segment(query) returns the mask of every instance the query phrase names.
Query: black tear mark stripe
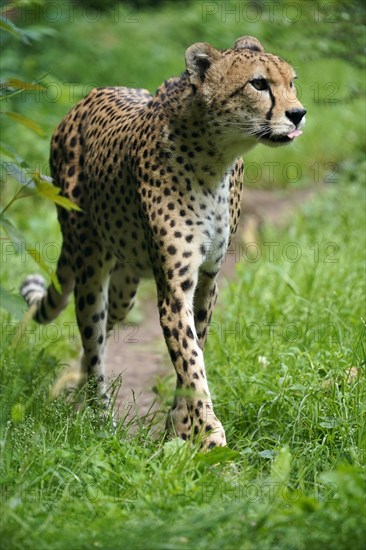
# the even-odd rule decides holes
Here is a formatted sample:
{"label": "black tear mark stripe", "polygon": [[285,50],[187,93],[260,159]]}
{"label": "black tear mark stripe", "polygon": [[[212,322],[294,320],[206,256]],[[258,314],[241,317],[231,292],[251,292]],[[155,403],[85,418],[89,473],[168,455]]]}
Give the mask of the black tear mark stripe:
{"label": "black tear mark stripe", "polygon": [[271,120],[273,112],[276,102],[275,98],[270,87],[268,87],[268,91],[270,96],[271,102],[271,106],[269,110],[266,115],[266,120]]}

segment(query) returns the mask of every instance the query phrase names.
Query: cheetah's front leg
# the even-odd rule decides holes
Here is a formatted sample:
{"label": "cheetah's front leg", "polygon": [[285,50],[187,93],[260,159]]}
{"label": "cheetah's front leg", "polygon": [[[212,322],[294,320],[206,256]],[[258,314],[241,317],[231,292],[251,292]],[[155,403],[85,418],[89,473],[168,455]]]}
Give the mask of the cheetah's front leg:
{"label": "cheetah's front leg", "polygon": [[177,387],[173,406],[170,412],[170,423],[177,434],[185,440],[198,434],[203,436],[203,448],[208,449],[217,446],[226,446],[225,433],[221,423],[217,418],[214,413],[206,376],[202,349],[201,349],[195,328],[192,303],[195,284],[191,279],[191,287],[185,291],[180,287],[163,292],[162,289],[158,289],[159,301],[160,320],[169,352],[177,374]]}
{"label": "cheetah's front leg", "polygon": [[203,351],[206,341],[210,322],[215,304],[217,299],[218,291],[216,280],[216,274],[211,275],[209,272],[202,270],[200,273],[199,280],[195,291],[194,302],[194,311],[195,325],[200,346]]}

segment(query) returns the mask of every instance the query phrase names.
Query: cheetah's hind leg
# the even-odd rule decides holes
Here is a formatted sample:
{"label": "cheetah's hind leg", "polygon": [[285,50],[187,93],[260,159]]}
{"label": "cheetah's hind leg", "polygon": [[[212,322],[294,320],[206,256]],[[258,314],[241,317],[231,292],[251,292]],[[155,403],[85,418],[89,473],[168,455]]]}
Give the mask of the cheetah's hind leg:
{"label": "cheetah's hind leg", "polygon": [[115,325],[123,321],[133,306],[139,279],[130,267],[117,264],[111,268],[109,261],[100,263],[94,262],[92,270],[86,266],[84,273],[89,274],[86,278],[81,275],[82,284],[76,286],[75,293],[77,318],[82,339],[84,352],[81,361],[81,377],[86,382],[87,392],[87,398],[92,405],[102,406],[102,415],[105,419],[111,416],[113,425],[116,426],[115,396],[117,391],[116,383],[111,396],[108,388],[104,370],[104,361],[107,339]]}

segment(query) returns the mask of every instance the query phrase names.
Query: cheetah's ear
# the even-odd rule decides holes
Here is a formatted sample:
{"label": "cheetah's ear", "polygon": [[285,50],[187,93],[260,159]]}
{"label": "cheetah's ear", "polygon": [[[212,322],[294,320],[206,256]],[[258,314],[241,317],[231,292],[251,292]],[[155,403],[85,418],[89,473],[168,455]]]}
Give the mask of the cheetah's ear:
{"label": "cheetah's ear", "polygon": [[235,43],[234,48],[236,50],[244,49],[248,49],[254,51],[261,52],[265,51],[261,43],[254,37],[248,36],[243,36],[245,37],[238,38]]}
{"label": "cheetah's ear", "polygon": [[186,64],[186,68],[191,80],[192,84],[202,83],[205,79],[207,71],[215,60],[219,59],[220,55],[219,51],[209,44],[207,43],[196,43],[188,48],[185,55]]}

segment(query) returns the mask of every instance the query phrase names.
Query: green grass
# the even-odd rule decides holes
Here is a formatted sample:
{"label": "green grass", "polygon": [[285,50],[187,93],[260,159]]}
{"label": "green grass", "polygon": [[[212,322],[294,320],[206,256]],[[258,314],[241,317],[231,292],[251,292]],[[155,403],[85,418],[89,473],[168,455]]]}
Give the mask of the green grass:
{"label": "green grass", "polygon": [[[154,436],[154,422],[143,425],[136,420],[119,424],[115,432],[98,421],[88,407],[77,412],[64,399],[49,402],[49,390],[63,364],[78,353],[78,339],[71,342],[66,329],[56,338],[32,324],[24,328],[23,338],[15,343],[12,336],[19,319],[5,313],[1,324],[0,479],[1,510],[0,535],[3,549],[126,548],[176,549],[191,548],[283,550],[363,548],[365,536],[365,294],[364,290],[365,226],[362,151],[364,108],[360,95],[363,75],[359,63],[359,2],[341,3],[335,18],[327,19],[336,3],[324,2],[319,21],[314,21],[313,3],[300,2],[303,17],[291,25],[277,10],[274,21],[265,16],[250,24],[244,17],[223,16],[221,1],[217,13],[205,21],[200,1],[189,5],[169,2],[158,10],[138,10],[135,23],[127,23],[123,7],[119,22],[106,12],[92,26],[76,8],[74,20],[33,21],[51,29],[41,42],[26,46],[4,37],[3,76],[34,80],[46,75],[45,82],[62,84],[59,101],[30,94],[13,99],[8,108],[35,118],[47,132],[43,140],[26,129],[4,121],[3,137],[33,166],[46,172],[50,133],[88,85],[137,85],[153,90],[166,78],[184,70],[183,51],[194,41],[207,41],[219,47],[229,47],[239,35],[250,34],[259,37],[268,49],[290,59],[297,68],[303,101],[309,111],[306,131],[293,147],[272,150],[259,146],[246,157],[246,185],[281,188],[321,184],[326,177],[328,187],[285,228],[263,227],[260,244],[246,249],[238,242],[231,247],[238,256],[236,277],[223,288],[211,326],[205,357],[216,410],[226,429],[229,448],[201,455],[195,446]],[[52,243],[59,247],[60,235],[53,206],[37,197],[16,202],[9,211],[10,218],[25,235],[29,246],[39,247],[43,260],[54,266]],[[9,248],[3,239],[1,284],[15,294],[24,275],[40,270],[23,251]],[[159,382],[163,409],[172,398],[170,378]],[[63,328],[76,321],[71,305],[56,322]],[[1,200],[5,205],[14,191],[14,181],[6,177]],[[326,101],[333,89],[335,102]],[[70,97],[70,83],[78,83]]]}
{"label": "green grass", "polygon": [[[365,243],[362,186],[345,171],[343,184],[329,190],[304,209],[286,230],[265,228],[262,241],[275,243],[273,257],[265,252],[270,245],[264,246],[261,261],[239,261],[236,279],[223,290],[211,327],[206,360],[217,411],[225,426],[231,451],[200,454],[197,449],[175,440],[168,442],[152,436],[153,424],[136,427],[136,435],[131,435],[131,426],[121,423],[114,434],[107,424],[101,427],[87,408],[77,413],[61,399],[49,404],[48,392],[63,356],[44,340],[36,345],[19,344],[15,350],[3,342],[2,385],[2,521],[2,540],[5,548],[200,548],[297,549],[314,548],[362,548],[366,533],[364,500],[365,398],[365,327],[362,319],[365,309],[363,270]],[[291,262],[293,247],[295,242],[302,255],[298,261]]]}

